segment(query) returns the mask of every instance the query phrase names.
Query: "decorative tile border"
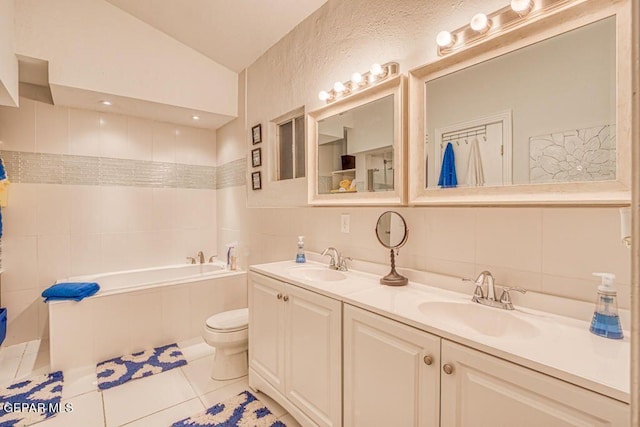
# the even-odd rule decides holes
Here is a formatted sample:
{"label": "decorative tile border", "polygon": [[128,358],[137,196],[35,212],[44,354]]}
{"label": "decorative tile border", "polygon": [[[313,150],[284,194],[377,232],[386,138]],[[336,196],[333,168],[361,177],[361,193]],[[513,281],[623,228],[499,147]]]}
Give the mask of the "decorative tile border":
{"label": "decorative tile border", "polygon": [[223,165],[217,167],[217,189],[229,187],[241,186],[246,184],[247,161],[245,157],[237,160],[229,162]]}
{"label": "decorative tile border", "polygon": [[165,187],[199,189],[216,189],[216,167],[111,158],[11,151],[0,151],[0,155],[3,159],[10,181],[14,183],[30,183],[53,184],[121,186],[154,187]]}

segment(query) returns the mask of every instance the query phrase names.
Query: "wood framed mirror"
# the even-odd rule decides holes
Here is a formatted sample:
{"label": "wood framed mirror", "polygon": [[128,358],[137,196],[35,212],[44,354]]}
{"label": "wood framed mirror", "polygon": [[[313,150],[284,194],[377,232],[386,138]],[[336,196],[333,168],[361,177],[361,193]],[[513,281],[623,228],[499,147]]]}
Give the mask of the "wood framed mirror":
{"label": "wood framed mirror", "polygon": [[406,78],[401,74],[338,100],[307,115],[307,138],[308,204],[313,205],[401,205],[406,203]]}
{"label": "wood framed mirror", "polygon": [[631,98],[631,33],[630,2],[626,0],[606,2],[577,0],[563,3],[549,12],[526,19],[506,30],[489,35],[482,40],[409,72],[409,203],[415,205],[626,205],[630,204]]}

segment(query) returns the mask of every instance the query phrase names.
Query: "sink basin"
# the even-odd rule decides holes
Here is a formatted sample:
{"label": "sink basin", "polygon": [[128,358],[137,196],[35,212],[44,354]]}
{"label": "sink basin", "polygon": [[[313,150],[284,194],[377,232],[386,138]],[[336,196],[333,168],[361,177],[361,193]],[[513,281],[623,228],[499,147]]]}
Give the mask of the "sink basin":
{"label": "sink basin", "polygon": [[308,268],[302,267],[289,268],[289,274],[294,277],[301,279],[312,281],[318,281],[331,282],[340,281],[346,279],[346,275],[340,271],[332,270],[327,268],[309,267]]}
{"label": "sink basin", "polygon": [[539,333],[537,327],[533,324],[514,315],[510,312],[496,308],[486,307],[476,303],[434,302],[424,302],[417,308],[425,315],[432,319],[437,319],[442,320],[449,324],[454,324],[463,326],[472,330],[477,333],[494,337],[517,337],[524,338],[536,336]]}

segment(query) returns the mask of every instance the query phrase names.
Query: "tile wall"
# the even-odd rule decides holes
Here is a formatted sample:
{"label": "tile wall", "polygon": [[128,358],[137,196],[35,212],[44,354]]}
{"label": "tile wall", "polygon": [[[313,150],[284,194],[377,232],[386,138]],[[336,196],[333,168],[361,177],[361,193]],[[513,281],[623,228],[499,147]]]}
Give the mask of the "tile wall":
{"label": "tile wall", "polygon": [[75,275],[179,263],[202,250],[207,257],[216,253],[217,240],[216,221],[216,136],[214,131],[179,126],[115,114],[56,107],[22,98],[20,109],[0,108],[0,150],[5,158],[10,180],[17,179],[9,188],[9,206],[2,210],[4,223],[3,252],[0,304],[8,308],[9,324],[6,345],[46,337],[48,312],[38,295],[57,279]]}

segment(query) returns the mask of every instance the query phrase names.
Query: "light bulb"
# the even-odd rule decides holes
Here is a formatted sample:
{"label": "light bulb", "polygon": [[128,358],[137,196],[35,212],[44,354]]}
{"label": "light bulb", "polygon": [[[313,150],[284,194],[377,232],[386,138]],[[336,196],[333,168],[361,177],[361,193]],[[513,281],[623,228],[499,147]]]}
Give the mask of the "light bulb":
{"label": "light bulb", "polygon": [[478,13],[472,17],[470,23],[470,27],[475,31],[481,33],[487,32],[490,26],[490,21],[486,15],[482,13]]}
{"label": "light bulb", "polygon": [[324,90],[319,92],[318,96],[321,101],[326,101],[330,98],[330,94],[326,91],[325,92]]}
{"label": "light bulb", "polygon": [[351,77],[351,81],[356,85],[361,83],[362,81],[362,76],[360,73],[356,72],[354,73],[353,73]]}
{"label": "light bulb", "polygon": [[344,84],[342,82],[338,81],[334,84],[333,88],[336,93],[340,93],[344,92],[346,88]]}
{"label": "light bulb", "polygon": [[383,70],[380,64],[376,63],[372,65],[370,71],[372,75],[377,76],[382,74],[383,72]]}
{"label": "light bulb", "polygon": [[437,34],[436,41],[437,45],[442,48],[448,48],[452,46],[455,42],[455,39],[453,35],[448,31],[442,31]]}
{"label": "light bulb", "polygon": [[533,6],[533,1],[531,0],[511,0],[510,4],[513,11],[517,13],[521,16],[525,16],[526,15],[532,10]]}

